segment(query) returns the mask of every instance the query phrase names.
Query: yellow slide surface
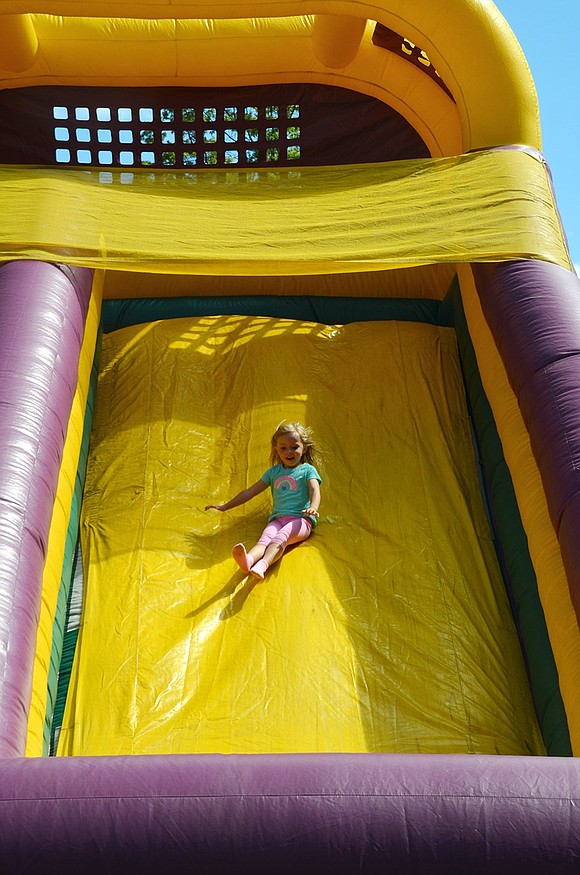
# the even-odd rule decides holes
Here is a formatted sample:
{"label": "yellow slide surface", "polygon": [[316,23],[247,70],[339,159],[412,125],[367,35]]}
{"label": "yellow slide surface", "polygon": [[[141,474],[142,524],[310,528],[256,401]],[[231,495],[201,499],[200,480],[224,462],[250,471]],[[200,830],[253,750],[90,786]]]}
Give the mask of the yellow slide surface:
{"label": "yellow slide surface", "polygon": [[[332,326],[270,318],[228,316],[169,320],[122,329],[104,337],[82,523],[85,599],[83,620],[59,748],[60,755],[179,753],[376,752],[544,754],[520,651],[481,500],[454,331],[422,324],[385,322]],[[269,438],[282,418],[312,425],[323,453],[321,521],[309,541],[290,550],[260,584],[243,574],[230,557],[231,546],[241,540],[250,546],[260,534],[269,509],[268,493],[226,514],[202,510],[206,504],[224,501],[258,479],[269,465]]]}

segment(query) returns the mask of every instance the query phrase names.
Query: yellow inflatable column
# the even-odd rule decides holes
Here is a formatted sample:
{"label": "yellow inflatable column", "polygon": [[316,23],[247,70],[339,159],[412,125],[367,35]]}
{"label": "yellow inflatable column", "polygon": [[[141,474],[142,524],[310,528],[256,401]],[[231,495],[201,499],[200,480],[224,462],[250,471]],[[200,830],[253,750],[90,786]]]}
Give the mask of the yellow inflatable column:
{"label": "yellow inflatable column", "polygon": [[38,39],[34,25],[32,15],[26,14],[14,14],[0,15],[0,69],[17,73],[28,70],[34,63],[38,48]]}

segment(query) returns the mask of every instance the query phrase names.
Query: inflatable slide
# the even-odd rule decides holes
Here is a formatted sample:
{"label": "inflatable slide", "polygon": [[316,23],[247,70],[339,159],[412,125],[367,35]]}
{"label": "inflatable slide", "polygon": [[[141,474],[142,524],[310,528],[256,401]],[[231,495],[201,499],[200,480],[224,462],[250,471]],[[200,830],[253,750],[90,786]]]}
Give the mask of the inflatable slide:
{"label": "inflatable slide", "polygon": [[[580,711],[577,691],[580,680],[580,282],[573,271],[542,146],[535,86],[518,43],[491,0],[382,0],[377,6],[352,0],[187,2],[84,0],[3,0],[0,4],[0,595],[0,863],[13,873],[407,873],[560,873],[576,871],[580,857]],[[321,519],[311,539],[290,549],[261,582],[242,572],[230,556],[233,543],[255,543],[269,510],[267,493],[225,514],[204,510],[254,483],[269,466],[269,438],[281,421],[303,421],[313,429],[321,453]]]}

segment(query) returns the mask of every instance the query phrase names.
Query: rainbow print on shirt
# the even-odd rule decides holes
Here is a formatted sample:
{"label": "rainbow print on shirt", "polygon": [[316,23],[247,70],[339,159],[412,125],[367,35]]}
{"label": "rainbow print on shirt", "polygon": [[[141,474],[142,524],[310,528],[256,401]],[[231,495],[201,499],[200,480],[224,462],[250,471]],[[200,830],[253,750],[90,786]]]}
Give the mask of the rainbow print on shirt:
{"label": "rainbow print on shirt", "polygon": [[274,488],[278,489],[282,491],[287,491],[289,490],[296,491],[298,487],[295,479],[288,475],[284,475],[277,478],[274,482]]}

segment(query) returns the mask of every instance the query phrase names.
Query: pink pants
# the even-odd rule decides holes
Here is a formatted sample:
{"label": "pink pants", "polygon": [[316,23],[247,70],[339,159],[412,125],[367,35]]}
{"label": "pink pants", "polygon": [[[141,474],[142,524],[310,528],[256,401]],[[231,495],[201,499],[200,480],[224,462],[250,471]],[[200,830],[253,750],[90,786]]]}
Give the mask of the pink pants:
{"label": "pink pants", "polygon": [[271,520],[267,525],[257,543],[266,547],[270,544],[274,544],[280,546],[284,549],[291,544],[298,543],[307,539],[312,531],[312,524],[310,520],[306,518],[290,516],[284,516]]}

